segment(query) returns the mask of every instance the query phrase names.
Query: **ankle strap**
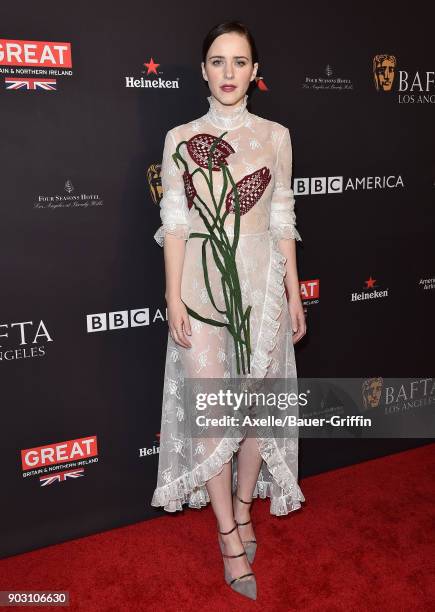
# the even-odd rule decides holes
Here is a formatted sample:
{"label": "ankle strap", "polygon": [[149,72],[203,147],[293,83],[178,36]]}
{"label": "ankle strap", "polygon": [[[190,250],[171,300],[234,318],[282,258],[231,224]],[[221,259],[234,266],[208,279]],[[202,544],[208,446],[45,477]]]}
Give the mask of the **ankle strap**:
{"label": "ankle strap", "polygon": [[253,521],[251,519],[247,521],[242,523],[238,522],[236,522],[237,524],[237,526],[244,526],[249,524]]}
{"label": "ankle strap", "polygon": [[223,532],[219,530],[217,531],[222,535],[227,535],[233,532],[237,527],[237,523],[236,522],[234,526],[230,531],[224,532]]}
{"label": "ankle strap", "polygon": [[237,493],[235,493],[235,497],[241,502],[245,504],[252,504],[253,499],[250,499],[252,500],[248,502],[240,498]]}
{"label": "ankle strap", "polygon": [[244,551],[239,554],[232,555],[222,554],[223,557],[228,558],[238,558],[246,555],[247,557],[247,553],[245,549]]}

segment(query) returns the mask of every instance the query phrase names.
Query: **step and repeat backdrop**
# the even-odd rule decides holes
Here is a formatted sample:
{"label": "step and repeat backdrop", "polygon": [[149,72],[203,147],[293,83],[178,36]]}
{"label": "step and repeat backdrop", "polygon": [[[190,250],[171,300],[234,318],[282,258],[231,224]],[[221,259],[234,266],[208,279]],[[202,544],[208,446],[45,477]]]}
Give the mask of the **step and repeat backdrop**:
{"label": "step and repeat backdrop", "polygon": [[[400,4],[366,2],[339,10],[323,3],[268,3],[267,8],[244,1],[206,4],[170,1],[161,6],[130,1],[60,4],[59,2],[7,4],[0,9],[1,235],[1,287],[0,358],[2,401],[1,462],[3,481],[0,552],[3,557],[163,514],[149,505],[156,481],[167,327],[163,251],[152,238],[159,225],[160,169],[166,130],[206,113],[209,91],[200,70],[202,40],[210,27],[229,18],[244,21],[253,32],[260,54],[259,76],[248,107],[251,112],[282,123],[290,129],[294,153],[293,175],[297,220],[303,242],[297,244],[300,285],[309,331],[296,348],[300,377],[415,377],[416,383],[433,375],[435,282],[434,38],[429,14],[401,11]],[[300,477],[429,443],[430,439],[300,440]]]}

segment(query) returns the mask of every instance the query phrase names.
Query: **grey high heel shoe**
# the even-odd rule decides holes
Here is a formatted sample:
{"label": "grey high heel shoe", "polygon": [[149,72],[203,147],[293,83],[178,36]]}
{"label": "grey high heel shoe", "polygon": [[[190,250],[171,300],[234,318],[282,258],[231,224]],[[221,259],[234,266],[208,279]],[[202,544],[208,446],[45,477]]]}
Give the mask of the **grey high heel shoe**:
{"label": "grey high heel shoe", "polygon": [[[226,559],[229,558],[238,558],[247,554],[245,550],[239,554],[231,555],[224,554],[223,549],[223,544],[220,536],[231,534],[238,527],[236,522],[234,526],[230,531],[226,532],[218,531],[219,535],[219,542],[223,558],[224,566],[224,574],[226,583],[236,592],[251,599],[256,600],[257,596],[257,588],[255,575],[253,572],[249,572],[237,577],[233,578],[227,566]],[[253,577],[248,580],[243,580],[249,577]]]}
{"label": "grey high heel shoe", "polygon": [[[256,554],[257,546],[257,542],[254,538],[254,540],[242,540],[242,543],[245,549],[249,563],[252,564],[254,560]],[[252,500],[248,502],[242,499],[235,493],[235,497],[241,502],[245,504],[252,504]],[[236,520],[236,526],[243,526],[252,523],[251,518],[250,520],[239,524]]]}

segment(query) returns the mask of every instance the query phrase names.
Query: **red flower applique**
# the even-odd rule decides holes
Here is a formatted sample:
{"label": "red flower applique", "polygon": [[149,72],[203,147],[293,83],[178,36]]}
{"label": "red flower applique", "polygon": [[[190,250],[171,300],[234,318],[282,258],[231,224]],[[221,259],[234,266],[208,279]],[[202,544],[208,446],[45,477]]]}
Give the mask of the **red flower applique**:
{"label": "red flower applique", "polygon": [[[239,181],[236,184],[239,199],[240,215],[247,213],[259,200],[264,192],[271,179],[271,173],[267,167],[264,167],[244,177]],[[226,210],[234,213],[235,209],[234,188],[226,195]]]}
{"label": "red flower applique", "polygon": [[[191,157],[197,165],[203,168],[208,168],[208,158],[212,144],[214,143],[217,137],[206,133],[202,133],[194,136],[187,141],[187,149]],[[221,139],[216,146],[212,155],[212,170],[220,170],[219,164],[228,165],[226,158],[232,153],[236,153],[229,143],[222,139]]]}
{"label": "red flower applique", "polygon": [[196,189],[193,183],[192,176],[186,169],[183,174],[185,193],[187,198],[189,210],[192,207],[194,198],[196,197],[197,193]]}

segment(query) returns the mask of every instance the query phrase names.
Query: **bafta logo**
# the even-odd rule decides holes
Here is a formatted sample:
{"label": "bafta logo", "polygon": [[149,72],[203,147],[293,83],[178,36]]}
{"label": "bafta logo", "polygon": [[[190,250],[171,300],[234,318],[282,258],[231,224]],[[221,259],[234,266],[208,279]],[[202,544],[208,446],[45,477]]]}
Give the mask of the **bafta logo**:
{"label": "bafta logo", "polygon": [[159,203],[163,195],[162,188],[160,172],[161,170],[161,163],[156,163],[150,165],[147,171],[147,179],[152,199],[155,205]]}
{"label": "bafta logo", "polygon": [[362,384],[362,388],[363,406],[365,410],[378,407],[380,402],[383,383],[382,377],[375,377],[365,380]]}
{"label": "bafta logo", "polygon": [[381,91],[388,92],[392,89],[397,61],[395,56],[387,54],[379,54],[374,56],[373,61],[373,74],[376,90]]}

